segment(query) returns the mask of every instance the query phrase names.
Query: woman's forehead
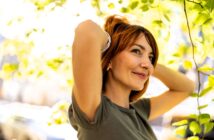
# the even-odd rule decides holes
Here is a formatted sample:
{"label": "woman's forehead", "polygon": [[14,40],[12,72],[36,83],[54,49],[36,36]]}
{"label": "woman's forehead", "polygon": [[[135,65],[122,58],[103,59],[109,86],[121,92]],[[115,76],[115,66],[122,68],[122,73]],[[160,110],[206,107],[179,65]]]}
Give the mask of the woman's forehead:
{"label": "woman's forehead", "polygon": [[144,50],[152,53],[153,52],[152,48],[146,38],[144,34],[141,34],[133,43],[131,46],[135,45],[139,47]]}

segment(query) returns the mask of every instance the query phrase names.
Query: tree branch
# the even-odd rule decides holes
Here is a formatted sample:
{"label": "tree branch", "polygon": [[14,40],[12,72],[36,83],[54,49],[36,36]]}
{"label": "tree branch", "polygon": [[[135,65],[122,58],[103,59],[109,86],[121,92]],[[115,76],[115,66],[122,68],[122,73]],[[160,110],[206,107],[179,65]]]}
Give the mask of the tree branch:
{"label": "tree branch", "polygon": [[202,4],[198,2],[196,2],[193,0],[194,1],[190,0],[188,0],[186,1],[191,2],[198,5],[202,8],[203,8]]}
{"label": "tree branch", "polygon": [[[190,28],[189,21],[186,8],[186,0],[184,0],[184,10],[186,21],[187,26],[188,30],[188,33],[191,44],[192,50],[192,55],[194,63],[196,68],[198,81],[198,89],[197,94],[199,95],[201,86],[200,77],[200,71],[198,69],[198,64],[196,63],[195,56],[195,46],[192,39]],[[197,104],[199,108],[200,105],[199,101],[199,97],[198,95],[197,98]],[[200,108],[199,110],[198,108],[199,114],[200,115],[201,113]]]}

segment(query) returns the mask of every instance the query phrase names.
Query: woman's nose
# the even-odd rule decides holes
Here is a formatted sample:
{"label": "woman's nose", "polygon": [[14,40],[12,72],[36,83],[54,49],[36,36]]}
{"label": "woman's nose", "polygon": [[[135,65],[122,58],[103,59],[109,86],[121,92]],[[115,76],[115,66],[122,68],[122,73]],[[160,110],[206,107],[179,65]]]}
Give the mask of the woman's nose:
{"label": "woman's nose", "polygon": [[148,69],[152,66],[151,62],[149,58],[143,58],[141,61],[140,67],[141,66],[143,68]]}

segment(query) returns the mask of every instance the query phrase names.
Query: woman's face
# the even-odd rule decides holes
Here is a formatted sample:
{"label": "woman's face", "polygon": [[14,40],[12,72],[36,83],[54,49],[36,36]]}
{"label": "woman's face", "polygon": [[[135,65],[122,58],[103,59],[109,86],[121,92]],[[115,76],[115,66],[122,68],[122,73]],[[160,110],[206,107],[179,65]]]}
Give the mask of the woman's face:
{"label": "woman's face", "polygon": [[154,59],[152,49],[148,43],[144,35],[145,34],[141,34],[132,46],[128,47],[118,54],[111,60],[110,67],[110,71],[111,78],[108,80],[116,80],[113,82],[115,82],[132,90],[138,91],[143,89],[144,87],[144,83],[148,80],[149,76],[153,73],[154,69],[153,65],[152,64],[152,59]]}

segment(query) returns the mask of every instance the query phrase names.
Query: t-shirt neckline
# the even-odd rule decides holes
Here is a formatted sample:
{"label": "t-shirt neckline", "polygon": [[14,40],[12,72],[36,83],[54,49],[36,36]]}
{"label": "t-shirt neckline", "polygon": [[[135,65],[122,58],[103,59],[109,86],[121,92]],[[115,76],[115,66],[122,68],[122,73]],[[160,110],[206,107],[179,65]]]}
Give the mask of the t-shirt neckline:
{"label": "t-shirt neckline", "polygon": [[130,108],[126,108],[118,105],[110,100],[107,96],[103,95],[113,106],[124,112],[130,113],[134,114],[132,113],[135,113],[135,110],[131,104],[129,102]]}

